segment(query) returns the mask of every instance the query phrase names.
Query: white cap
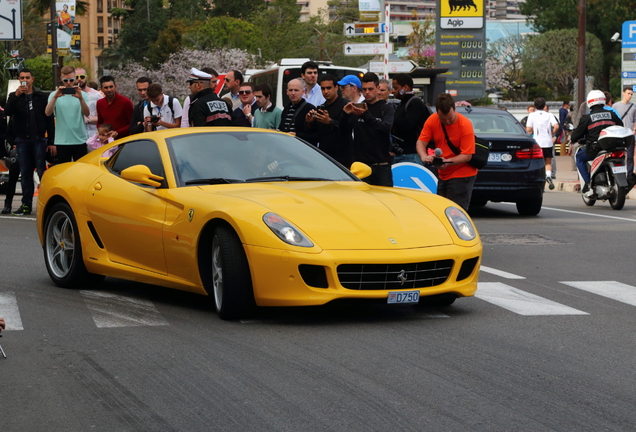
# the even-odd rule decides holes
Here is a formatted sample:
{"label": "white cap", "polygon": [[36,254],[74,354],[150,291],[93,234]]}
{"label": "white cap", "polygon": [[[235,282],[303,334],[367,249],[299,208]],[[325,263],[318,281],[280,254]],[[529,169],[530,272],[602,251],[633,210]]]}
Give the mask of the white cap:
{"label": "white cap", "polygon": [[187,81],[200,80],[211,80],[213,76],[208,73],[204,72],[201,71],[196,68],[191,68],[190,72],[190,76]]}

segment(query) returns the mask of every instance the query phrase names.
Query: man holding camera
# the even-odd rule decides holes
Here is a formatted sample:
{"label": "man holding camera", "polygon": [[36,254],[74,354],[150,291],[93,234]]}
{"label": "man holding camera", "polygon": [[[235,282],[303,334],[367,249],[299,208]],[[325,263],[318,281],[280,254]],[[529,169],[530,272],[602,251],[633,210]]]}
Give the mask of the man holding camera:
{"label": "man holding camera", "polygon": [[316,131],[317,135],[318,147],[323,151],[335,159],[346,167],[350,167],[352,162],[351,149],[351,134],[345,135],[339,133],[340,118],[347,101],[338,94],[338,89],[337,80],[333,75],[327,74],[323,74],[319,79],[319,84],[322,94],[325,99],[325,103],[316,107],[316,109],[310,110],[305,119],[310,130]]}
{"label": "man holding camera", "polygon": [[21,174],[22,204],[13,215],[27,215],[31,214],[34,190],[33,171],[37,170],[38,175],[41,179],[46,167],[45,155],[47,150],[52,147],[55,133],[54,121],[53,117],[47,117],[45,111],[47,100],[46,94],[33,86],[34,78],[32,72],[25,68],[19,72],[18,79],[21,84],[16,90],[9,95],[5,111],[6,117],[11,117],[13,126],[12,133],[18,156],[18,162]]}
{"label": "man holding camera", "polygon": [[85,118],[90,115],[89,100],[87,95],[79,86],[75,86],[76,76],[75,69],[70,66],[64,66],[61,70],[62,84],[55,92],[50,94],[45,111],[46,116],[55,115],[55,146],[51,153],[54,157],[56,153],[59,163],[75,161],[87,154],[86,142],[87,138]]}
{"label": "man holding camera", "polygon": [[[362,92],[365,98],[365,103],[348,102],[344,107],[340,122],[340,133],[344,136],[350,136],[353,128],[353,160],[365,163],[372,168],[372,175],[362,180],[373,185],[393,187],[393,183],[391,167],[390,142],[390,135],[394,118],[394,110],[392,106],[378,96],[379,77],[374,73],[370,72],[364,75],[361,80]],[[349,130],[345,125],[349,125]]]}
{"label": "man holding camera", "polygon": [[156,83],[149,85],[147,92],[147,104],[144,108],[144,128],[146,132],[163,129],[180,127],[182,114],[182,109],[178,100],[170,96],[164,95],[161,85]]}

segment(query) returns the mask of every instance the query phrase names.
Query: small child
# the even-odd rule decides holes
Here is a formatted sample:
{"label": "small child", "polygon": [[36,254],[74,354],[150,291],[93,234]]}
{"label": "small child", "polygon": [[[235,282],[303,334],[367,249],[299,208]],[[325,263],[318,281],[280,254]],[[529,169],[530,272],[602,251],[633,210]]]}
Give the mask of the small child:
{"label": "small child", "polygon": [[[105,123],[100,125],[96,134],[87,140],[87,145],[91,150],[96,150],[104,145],[114,141],[114,138],[111,137],[109,133],[112,131],[112,125]],[[117,147],[115,147],[103,153],[101,157],[109,157],[116,152]]]}

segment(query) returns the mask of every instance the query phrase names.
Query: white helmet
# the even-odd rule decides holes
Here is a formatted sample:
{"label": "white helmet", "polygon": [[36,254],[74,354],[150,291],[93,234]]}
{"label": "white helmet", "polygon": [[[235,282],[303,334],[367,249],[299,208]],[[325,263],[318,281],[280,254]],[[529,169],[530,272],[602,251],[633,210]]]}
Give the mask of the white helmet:
{"label": "white helmet", "polygon": [[599,90],[593,90],[588,93],[587,98],[587,104],[589,108],[593,107],[595,105],[604,105],[606,104],[606,100],[605,96],[603,92]]}

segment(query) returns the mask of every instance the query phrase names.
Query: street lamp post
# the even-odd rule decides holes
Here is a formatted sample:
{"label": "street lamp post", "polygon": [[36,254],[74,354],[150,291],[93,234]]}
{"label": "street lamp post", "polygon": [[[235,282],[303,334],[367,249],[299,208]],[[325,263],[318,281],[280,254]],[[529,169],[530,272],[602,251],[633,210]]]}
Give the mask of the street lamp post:
{"label": "street lamp post", "polygon": [[[586,101],[586,59],[585,55],[586,39],[586,0],[579,0],[578,31],[578,92],[579,98],[577,102],[580,108],[582,101]],[[579,113],[580,117],[583,113]]]}
{"label": "street lamp post", "polygon": [[52,49],[51,55],[52,57],[52,69],[53,87],[57,89],[58,81],[58,74],[57,51],[57,28],[56,23],[57,21],[55,0],[50,0],[51,33]]}

